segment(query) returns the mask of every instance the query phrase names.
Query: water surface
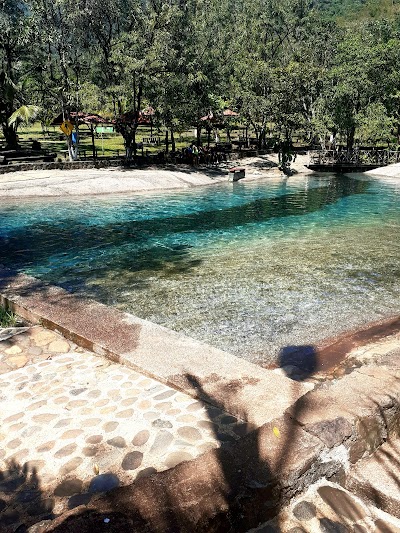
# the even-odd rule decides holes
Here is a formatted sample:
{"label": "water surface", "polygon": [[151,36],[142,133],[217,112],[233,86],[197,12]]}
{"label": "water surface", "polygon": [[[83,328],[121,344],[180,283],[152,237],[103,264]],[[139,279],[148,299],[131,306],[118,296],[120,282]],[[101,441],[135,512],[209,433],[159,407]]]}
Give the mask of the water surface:
{"label": "water surface", "polygon": [[400,273],[400,183],[394,179],[372,180],[362,176],[346,177],[319,177],[297,176],[287,179],[250,182],[227,183],[181,191],[125,196],[83,198],[62,200],[6,201],[0,207],[0,262],[71,290],[79,292],[210,343],[252,361],[265,363],[271,361],[283,346],[308,345],[366,323],[399,313]]}

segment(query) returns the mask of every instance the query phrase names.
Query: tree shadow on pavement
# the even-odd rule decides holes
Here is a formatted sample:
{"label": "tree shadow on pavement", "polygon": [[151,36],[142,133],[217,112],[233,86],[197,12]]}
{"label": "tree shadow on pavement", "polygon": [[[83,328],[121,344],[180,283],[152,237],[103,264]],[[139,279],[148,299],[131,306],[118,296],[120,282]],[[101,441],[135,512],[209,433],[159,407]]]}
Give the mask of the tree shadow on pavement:
{"label": "tree shadow on pavement", "polygon": [[[305,433],[296,422],[296,405],[290,417],[285,415],[258,428],[246,421],[246,416],[239,420],[234,430],[238,437],[236,442],[227,442],[220,427],[215,421],[215,409],[224,410],[238,391],[222,384],[219,396],[227,401],[219,400],[208,393],[205,387],[197,377],[188,373],[186,377],[187,383],[205,407],[214,437],[219,443],[219,447],[206,452],[196,459],[178,464],[175,468],[140,479],[132,485],[111,491],[96,502],[92,502],[85,511],[79,509],[57,521],[50,530],[54,533],[104,531],[121,532],[205,532],[209,533],[226,532],[236,533],[244,532],[276,516],[287,497],[297,490],[293,485],[296,475],[303,476],[303,471],[316,456],[320,449],[316,444],[317,439]],[[293,395],[298,386],[293,381]],[[281,531],[278,525],[273,531]],[[103,524],[107,519],[107,529]]]}
{"label": "tree shadow on pavement", "polygon": [[27,524],[32,524],[42,519],[51,520],[54,516],[53,511],[54,503],[54,499],[45,497],[42,491],[38,474],[35,466],[31,467],[28,462],[22,465],[14,460],[7,462],[7,469],[0,471],[0,530],[3,533],[13,532],[23,533],[27,531]]}

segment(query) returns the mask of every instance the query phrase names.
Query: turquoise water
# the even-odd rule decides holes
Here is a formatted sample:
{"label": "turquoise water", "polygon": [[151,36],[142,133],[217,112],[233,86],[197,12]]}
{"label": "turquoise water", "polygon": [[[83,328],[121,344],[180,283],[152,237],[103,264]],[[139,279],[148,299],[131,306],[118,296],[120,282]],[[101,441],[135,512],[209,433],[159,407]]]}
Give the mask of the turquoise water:
{"label": "turquoise water", "polygon": [[400,273],[400,180],[370,180],[362,176],[346,177],[319,177],[297,176],[286,179],[218,184],[179,192],[60,200],[6,201],[0,207],[0,263],[60,285],[71,291],[79,292],[179,331],[256,362],[265,363],[272,361],[282,346],[311,344],[362,324],[399,313]]}

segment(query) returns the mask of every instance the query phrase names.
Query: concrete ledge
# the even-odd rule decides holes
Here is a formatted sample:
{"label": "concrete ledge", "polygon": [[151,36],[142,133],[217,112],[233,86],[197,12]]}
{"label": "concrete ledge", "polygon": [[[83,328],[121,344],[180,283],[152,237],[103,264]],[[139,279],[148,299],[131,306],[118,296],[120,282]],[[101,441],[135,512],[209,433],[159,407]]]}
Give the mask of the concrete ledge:
{"label": "concrete ledge", "polygon": [[271,370],[264,369],[213,347],[129,314],[91,300],[84,299],[53,286],[49,286],[32,277],[14,273],[4,268],[0,270],[0,299],[25,319],[41,323],[47,328],[56,330],[79,345],[157,379],[173,387],[221,408],[235,416],[258,427],[284,413],[287,408],[314,386],[309,383],[299,383]]}
{"label": "concrete ledge", "polygon": [[116,160],[83,161],[64,161],[60,162],[26,163],[13,164],[11,165],[0,166],[0,174],[3,174],[22,171],[43,170],[57,169],[60,170],[70,170],[92,168],[98,168],[117,167],[123,165],[123,158]]}

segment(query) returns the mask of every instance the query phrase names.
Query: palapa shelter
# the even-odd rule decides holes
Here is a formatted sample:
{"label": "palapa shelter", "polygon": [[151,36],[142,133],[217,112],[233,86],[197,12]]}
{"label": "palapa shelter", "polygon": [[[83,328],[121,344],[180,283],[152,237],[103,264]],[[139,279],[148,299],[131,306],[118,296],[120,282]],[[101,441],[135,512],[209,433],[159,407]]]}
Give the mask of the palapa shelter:
{"label": "palapa shelter", "polygon": [[212,129],[221,129],[225,127],[227,128],[228,138],[230,138],[229,125],[229,119],[239,116],[240,114],[228,108],[225,108],[222,113],[217,113],[215,114],[210,110],[208,114],[200,118],[200,121],[205,123],[205,127],[207,131],[208,137],[208,146],[210,143],[210,134]]}

